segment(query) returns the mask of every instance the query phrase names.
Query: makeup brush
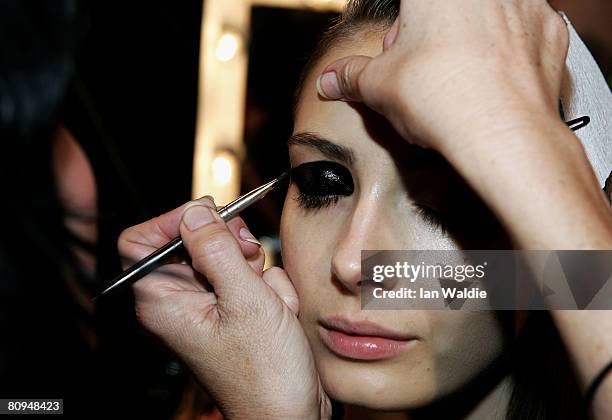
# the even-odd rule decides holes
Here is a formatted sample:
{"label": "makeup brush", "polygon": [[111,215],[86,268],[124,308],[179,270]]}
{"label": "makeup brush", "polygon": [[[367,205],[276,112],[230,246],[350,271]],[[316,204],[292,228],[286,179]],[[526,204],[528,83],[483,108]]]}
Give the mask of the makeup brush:
{"label": "makeup brush", "polygon": [[[158,267],[169,257],[175,254],[183,248],[183,242],[181,238],[177,237],[151,254],[130,267],[113,280],[109,282],[99,294],[92,299],[94,301],[103,296],[123,288],[137,281]],[[250,206],[260,200],[269,192],[279,185],[290,173],[286,172],[271,181],[245,194],[218,210],[218,214],[224,221],[228,221]]]}

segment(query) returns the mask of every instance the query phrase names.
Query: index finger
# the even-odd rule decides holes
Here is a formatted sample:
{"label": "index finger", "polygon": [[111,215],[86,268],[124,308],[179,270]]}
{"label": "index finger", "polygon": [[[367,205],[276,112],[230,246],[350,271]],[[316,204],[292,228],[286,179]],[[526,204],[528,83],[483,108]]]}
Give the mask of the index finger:
{"label": "index finger", "polygon": [[[214,206],[213,198],[208,195],[197,200],[188,202],[177,208],[140,224],[131,227],[123,231],[118,240],[118,247],[120,255],[134,261],[144,258],[180,235],[179,226],[182,214],[187,207],[198,202]],[[260,243],[253,237],[243,237],[242,230],[248,230],[244,221],[238,216],[227,222],[227,226],[240,245],[243,254],[257,273],[263,269],[263,254]]]}

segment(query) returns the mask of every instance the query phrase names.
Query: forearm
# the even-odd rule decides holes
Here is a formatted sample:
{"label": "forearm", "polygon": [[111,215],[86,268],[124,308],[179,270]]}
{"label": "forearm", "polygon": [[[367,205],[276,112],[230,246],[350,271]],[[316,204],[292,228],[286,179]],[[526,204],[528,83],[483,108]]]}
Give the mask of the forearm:
{"label": "forearm", "polygon": [[[454,150],[446,156],[495,213],[511,235],[518,249],[612,249],[612,213],[609,202],[601,190],[580,143],[562,122],[549,121],[486,140],[476,138],[466,142],[465,150]],[[572,359],[583,391],[587,388],[593,379],[612,357],[612,311],[550,311]],[[596,419],[610,418],[612,414],[612,375],[608,375],[597,391],[592,408]]]}
{"label": "forearm", "polygon": [[503,223],[518,249],[612,249],[612,212],[605,196],[601,190],[580,143],[561,121],[543,120],[524,125],[520,128],[501,133],[495,138],[479,138],[476,129],[473,139],[463,139],[464,146],[458,143],[454,150],[442,152]]}
{"label": "forearm", "polygon": [[[584,392],[603,367],[609,363],[612,357],[612,311],[568,311],[551,311],[552,316],[573,361],[581,387]],[[596,391],[592,405],[594,419],[607,419],[612,418],[612,374],[608,374]]]}

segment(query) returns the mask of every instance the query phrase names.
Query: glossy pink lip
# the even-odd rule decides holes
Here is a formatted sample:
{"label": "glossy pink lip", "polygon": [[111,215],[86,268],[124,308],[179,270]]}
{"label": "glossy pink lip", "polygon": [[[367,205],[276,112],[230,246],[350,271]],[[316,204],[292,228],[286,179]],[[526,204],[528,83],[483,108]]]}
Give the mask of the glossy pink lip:
{"label": "glossy pink lip", "polygon": [[368,321],[352,322],[342,318],[333,318],[321,321],[319,332],[324,343],[334,353],[347,358],[361,360],[379,360],[391,358],[398,355],[412,343],[416,342],[417,337],[392,331]]}

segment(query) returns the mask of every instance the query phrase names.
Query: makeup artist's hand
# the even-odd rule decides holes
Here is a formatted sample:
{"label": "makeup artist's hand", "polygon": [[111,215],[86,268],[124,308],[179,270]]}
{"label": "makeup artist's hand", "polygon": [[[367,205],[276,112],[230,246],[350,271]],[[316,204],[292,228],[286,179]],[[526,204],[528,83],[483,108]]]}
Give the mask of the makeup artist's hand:
{"label": "makeup artist's hand", "polygon": [[469,147],[468,141],[488,142],[503,133],[542,119],[559,121],[558,102],[568,43],[568,32],[562,17],[551,8],[545,0],[524,1],[512,0],[467,0],[456,2],[441,0],[403,0],[399,17],[384,39],[383,52],[376,57],[354,56],[345,58],[330,64],[324,69],[318,83],[320,95],[328,98],[363,102],[386,117],[403,137],[419,145],[436,149],[445,154],[448,149]]}
{"label": "makeup artist's hand", "polygon": [[399,17],[384,37],[382,53],[375,57],[355,56],[343,58],[328,65],[317,79],[318,92],[325,98],[362,102],[387,118],[401,136],[410,142],[439,151],[483,200],[499,219],[515,242],[515,247],[525,249],[609,249],[612,245],[612,214],[580,142],[559,118],[558,102],[569,41],[568,29],[561,16],[552,9],[545,0],[467,0],[450,2],[445,0],[402,0]]}
{"label": "makeup artist's hand", "polygon": [[216,212],[214,203],[210,197],[205,197],[122,232],[118,244],[121,255],[130,259],[127,265],[146,256],[180,234],[191,260],[190,265],[178,260],[163,266],[134,284],[137,317],[146,328],[161,339],[180,356],[215,400],[226,418],[233,419],[312,419],[327,418],[331,413],[331,405],[320,383],[309,344],[296,316],[299,304],[297,294],[285,272],[277,267],[263,271],[264,261],[263,251],[240,217],[225,223]]}

